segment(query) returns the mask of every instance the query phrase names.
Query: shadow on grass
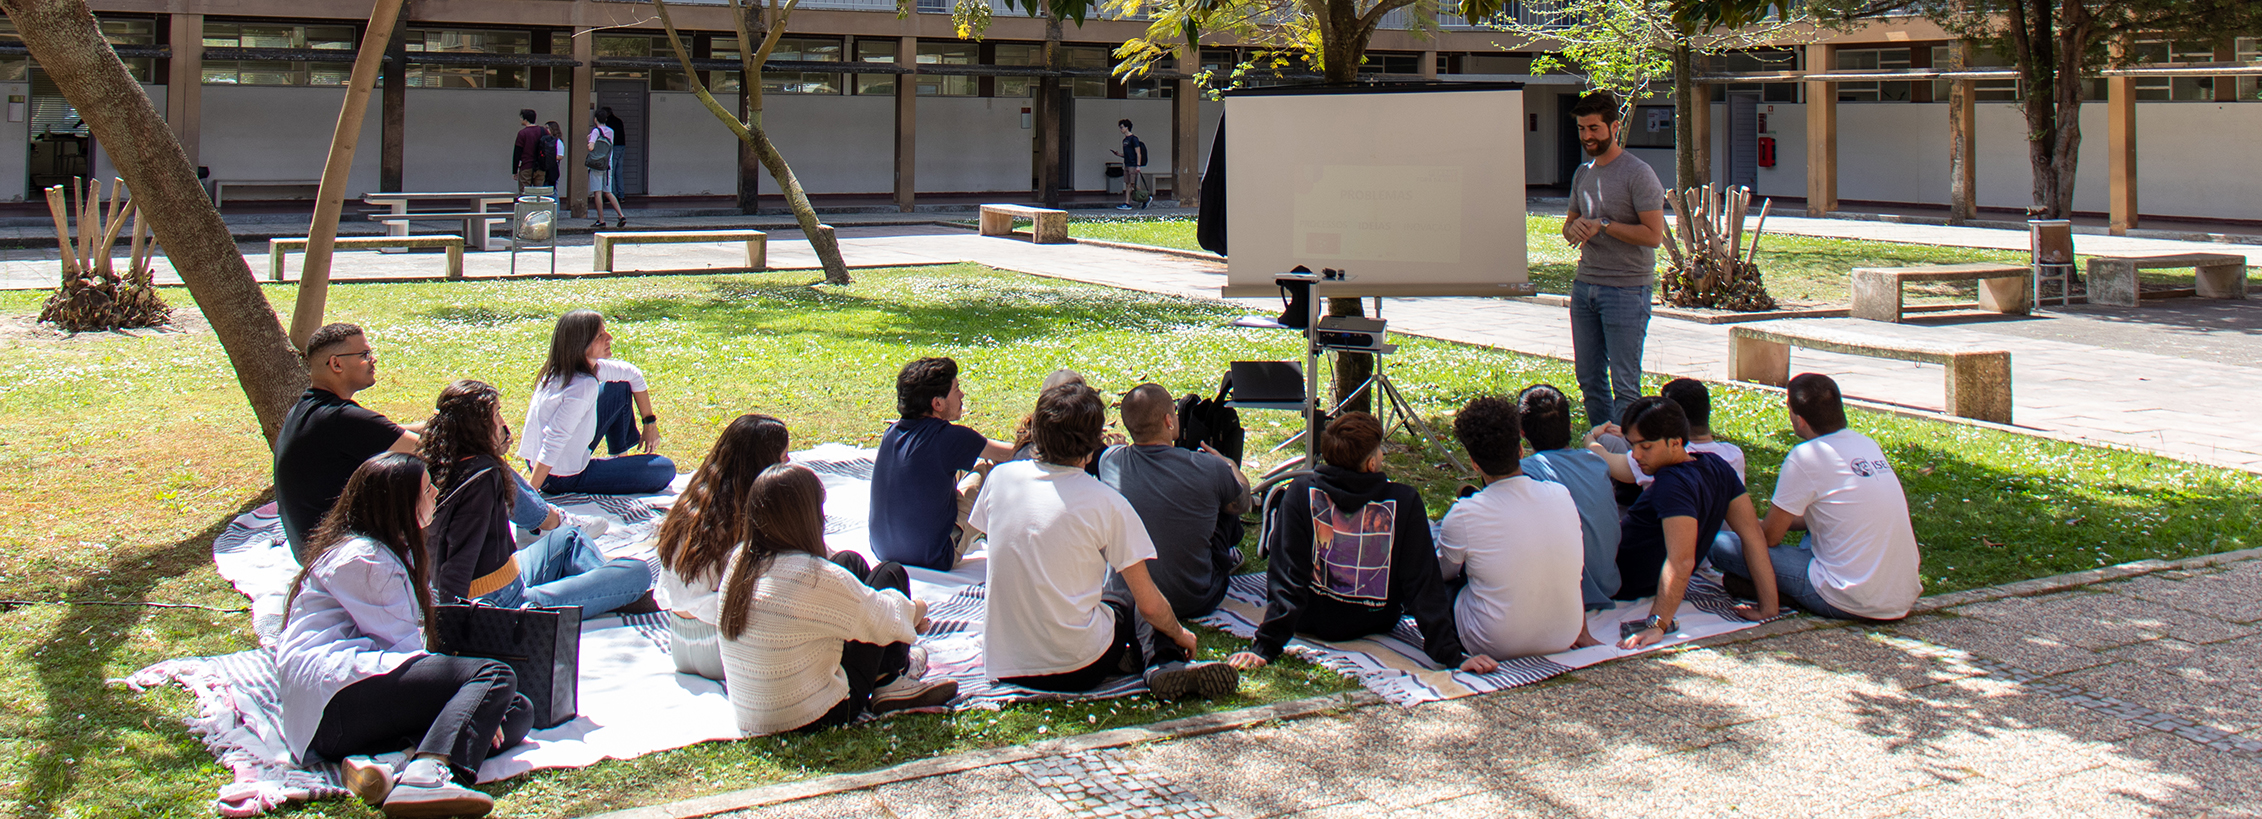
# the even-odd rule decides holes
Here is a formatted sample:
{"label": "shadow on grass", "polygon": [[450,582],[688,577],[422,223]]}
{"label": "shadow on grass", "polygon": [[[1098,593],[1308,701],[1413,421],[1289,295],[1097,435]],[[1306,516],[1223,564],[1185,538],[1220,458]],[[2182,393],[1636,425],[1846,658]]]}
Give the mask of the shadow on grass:
{"label": "shadow on grass", "polygon": [[[80,814],[80,763],[119,749],[119,730],[135,726],[153,729],[162,724],[178,730],[178,717],[152,708],[137,696],[106,684],[105,670],[146,617],[160,609],[133,606],[75,605],[49,630],[48,637],[27,653],[44,696],[42,725],[25,741],[30,746],[16,816],[27,818]],[[233,519],[272,500],[272,489],[251,498],[194,535],[154,549],[115,555],[107,570],[67,587],[62,598],[144,603],[159,583],[212,565],[211,544]]]}
{"label": "shadow on grass", "polygon": [[[809,334],[833,338],[921,346],[972,344],[997,345],[1043,338],[1059,334],[1100,331],[1167,332],[1209,321],[1202,307],[1191,304],[1158,310],[1154,300],[1076,286],[1033,286],[986,275],[964,281],[949,279],[901,280],[880,285],[875,292],[783,282],[718,281],[711,284],[707,297],[656,297],[617,301],[602,308],[606,315],[619,322],[680,321],[695,323],[707,331],[734,334]],[[899,289],[908,289],[913,298],[905,299]]]}

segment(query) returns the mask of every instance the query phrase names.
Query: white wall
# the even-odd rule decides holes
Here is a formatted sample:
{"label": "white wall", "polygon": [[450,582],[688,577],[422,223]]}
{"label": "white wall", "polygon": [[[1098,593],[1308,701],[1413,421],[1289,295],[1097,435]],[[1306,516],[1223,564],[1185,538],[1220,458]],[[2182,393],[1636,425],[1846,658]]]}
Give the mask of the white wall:
{"label": "white wall", "polygon": [[[655,92],[649,95],[649,127],[647,150],[646,192],[651,195],[735,195],[737,188],[737,137],[689,92]],[[718,96],[717,100],[735,114],[735,96]],[[780,118],[773,110],[765,120],[774,124]]]}
{"label": "white wall", "polygon": [[0,202],[23,202],[29,186],[28,174],[30,86],[25,82],[0,82],[0,111],[5,111],[4,104],[8,96],[19,96],[24,99],[22,121],[8,121],[0,115]]}
{"label": "white wall", "polygon": [[[568,94],[562,91],[542,92],[520,90],[411,88],[405,98],[403,190],[409,191],[514,191],[510,152],[516,132],[522,127],[517,113],[522,109],[534,109],[541,120],[568,123]],[[382,122],[375,97],[364,123],[364,143],[357,153],[350,197],[376,188],[375,166],[381,150],[378,127]],[[360,181],[366,156],[372,168],[366,188]],[[322,127],[334,127],[335,113]],[[586,138],[568,131],[568,138]],[[206,97],[209,101],[212,87],[207,86]]]}
{"label": "white wall", "polygon": [[[96,179],[101,180],[106,190],[112,181],[119,176],[106,151],[102,147],[99,140],[91,140],[93,154],[91,171]],[[163,85],[143,84],[142,89],[160,115],[165,111],[166,89]],[[25,150],[22,155],[28,160],[28,123],[23,126]]]}
{"label": "white wall", "polygon": [[[213,179],[315,180],[321,178],[344,94],[343,88],[323,88],[205,85],[201,90],[200,164],[209,167]],[[381,116],[374,100],[364,120],[348,182],[348,198],[377,189],[381,152]]]}
{"label": "white wall", "polygon": [[[851,193],[884,194],[894,191],[894,97],[877,95],[837,96],[766,94],[765,126],[806,191],[813,193]],[[951,157],[927,153],[915,146],[915,157],[922,165],[915,179],[924,184],[930,167],[939,172]],[[765,172],[761,190],[774,193],[778,190]],[[915,126],[928,128],[922,105]],[[735,161],[735,147],[730,147],[728,161]],[[736,189],[727,185],[717,193]]]}

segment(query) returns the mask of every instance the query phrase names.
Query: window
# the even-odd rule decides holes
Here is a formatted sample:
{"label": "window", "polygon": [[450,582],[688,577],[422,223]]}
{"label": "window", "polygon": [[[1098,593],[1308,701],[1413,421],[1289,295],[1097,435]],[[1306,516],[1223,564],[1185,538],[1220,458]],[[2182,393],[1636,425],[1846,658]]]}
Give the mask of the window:
{"label": "window", "polygon": [[[897,41],[892,39],[872,39],[855,41],[855,62],[892,64],[896,63]],[[898,75],[890,74],[857,74],[855,78],[855,93],[862,95],[891,95],[895,94]]]}
{"label": "window", "polygon": [[1419,54],[1388,54],[1371,52],[1366,55],[1365,60],[1359,67],[1359,74],[1418,75],[1422,73]]}
{"label": "window", "polygon": [[[2234,44],[2235,57],[2238,61],[2250,63],[2262,60],[2262,38],[2252,37],[2238,37]],[[2262,78],[2250,76],[2237,77],[2235,89],[2236,99],[2243,101],[2254,101],[2262,98]]]}
{"label": "window", "polygon": [[[977,65],[978,48],[977,44],[956,42],[928,43],[918,43],[916,62],[921,65]],[[978,90],[977,77],[961,75],[921,75],[914,75],[916,94],[922,96],[976,96]]]}
{"label": "window", "polygon": [[[1758,50],[1712,55],[1701,64],[1704,72],[1733,73],[1774,72],[1795,70],[1800,66],[1796,52],[1780,50]],[[1762,83],[1748,82],[1744,83],[1711,83],[1711,99],[1715,102],[1725,102],[1730,93],[1759,95],[1761,103],[1799,103],[1802,84],[1795,82]]]}
{"label": "window", "polygon": [[[1841,49],[1836,52],[1836,68],[1840,70],[1879,71],[1911,68],[1911,54],[1908,48],[1889,48],[1885,49]],[[1907,81],[1864,81],[1836,83],[1837,101],[1910,101],[1914,83]]]}
{"label": "window", "polygon": [[1177,82],[1173,80],[1153,79],[1130,79],[1125,81],[1127,98],[1168,99],[1174,98]]}
{"label": "window", "polygon": [[[1043,46],[1039,44],[1023,44],[1001,43],[994,46],[993,64],[1003,66],[1041,66],[1043,62]],[[1001,98],[1033,98],[1039,79],[1032,77],[998,76],[994,81],[994,96]]]}
{"label": "window", "polygon": [[[1062,67],[1068,69],[1107,71],[1112,67],[1108,46],[1062,46],[1060,50]],[[1074,96],[1080,98],[1105,98],[1108,93],[1108,81],[1105,77],[1090,76],[1086,77],[1063,77],[1062,86],[1071,88]]]}
{"label": "window", "polygon": [[[2199,76],[2177,76],[2173,77],[2139,77],[2135,79],[2136,99],[2141,100],[2214,101],[2216,83],[2222,78]],[[2203,40],[2140,40],[2134,43],[2130,55],[2132,62],[2140,64],[2180,63],[2207,63],[2216,60],[2212,44]]]}
{"label": "window", "polygon": [[[843,94],[844,75],[839,73],[763,70],[764,93],[819,94]],[[844,42],[839,39],[792,37],[781,37],[768,58],[775,61],[810,62],[842,62]],[[715,37],[710,54],[713,59],[737,60],[741,56],[738,39],[734,37]],[[715,72],[713,92],[736,92],[741,88],[740,71]]]}
{"label": "window", "polygon": [[[23,81],[29,78],[30,61],[28,57],[18,56],[0,56],[0,81]],[[21,41],[14,23],[0,15],[0,43],[20,45]]]}
{"label": "window", "polygon": [[[531,33],[520,31],[409,29],[403,35],[405,50],[413,54],[421,53],[521,55],[533,53]],[[411,87],[438,88],[528,88],[530,70],[523,66],[476,66],[412,64],[406,66],[406,84]]]}
{"label": "window", "polygon": [[[201,43],[207,48],[312,49],[352,52],[357,46],[357,30],[351,25],[301,25],[249,22],[207,21]],[[208,59],[202,62],[202,83],[209,84],[299,86],[338,86],[347,83],[351,62],[279,61],[237,61]]]}
{"label": "window", "polygon": [[[2012,79],[1975,80],[1975,102],[2008,101],[2017,101],[2021,99],[2020,81]],[[1977,49],[1968,64],[1968,68],[1988,68],[2011,67],[2011,60],[1989,49]],[[1951,65],[1952,46],[1933,46],[1932,65],[1937,69],[1945,70]],[[1944,101],[1951,99],[1953,80],[1934,80],[1934,99]]]}

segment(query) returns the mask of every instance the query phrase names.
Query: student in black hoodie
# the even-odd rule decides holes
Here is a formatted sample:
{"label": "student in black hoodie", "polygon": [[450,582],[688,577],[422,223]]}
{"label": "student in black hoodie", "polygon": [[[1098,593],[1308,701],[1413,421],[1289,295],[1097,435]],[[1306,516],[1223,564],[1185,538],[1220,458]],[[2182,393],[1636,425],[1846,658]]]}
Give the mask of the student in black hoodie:
{"label": "student in black hoodie", "polygon": [[1498,668],[1492,657],[1465,654],[1452,616],[1453,596],[1443,582],[1423,502],[1414,488],[1389,481],[1383,471],[1382,426],[1371,414],[1350,411],[1329,422],[1319,441],[1323,462],[1316,475],[1291,481],[1271,532],[1267,614],[1248,649],[1228,657],[1228,662],[1243,670],[1258,669],[1279,656],[1286,642],[1299,633],[1334,642],[1391,632],[1403,616],[1413,614],[1423,635],[1425,652],[1441,666],[1486,674]]}
{"label": "student in black hoodie", "polygon": [[506,450],[510,433],[499,412],[499,390],[477,380],[459,380],[443,390],[422,442],[422,452],[440,496],[427,536],[435,601],[477,600],[503,607],[580,606],[587,618],[609,611],[650,611],[651,574],[644,560],[634,558],[607,559],[581,530],[570,525],[552,529],[522,550],[517,550],[508,515],[518,494],[500,453]]}

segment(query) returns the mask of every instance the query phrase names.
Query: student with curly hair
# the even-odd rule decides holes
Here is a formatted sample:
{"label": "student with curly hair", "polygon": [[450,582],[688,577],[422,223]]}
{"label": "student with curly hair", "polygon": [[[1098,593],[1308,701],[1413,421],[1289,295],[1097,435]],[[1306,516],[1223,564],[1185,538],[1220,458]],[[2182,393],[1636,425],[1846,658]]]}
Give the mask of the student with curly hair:
{"label": "student with curly hair", "polygon": [[[340,497],[309,538],[306,566],[292,584],[276,659],[286,745],[299,765],[319,758],[341,762],[348,788],[392,816],[484,815],[493,807],[490,796],[457,784],[471,782],[488,755],[518,745],[532,726],[531,703],[518,693],[512,668],[498,660],[430,654],[423,629],[433,611],[423,527],[432,520],[437,492],[422,461],[407,453],[382,453],[352,472]],[[413,746],[412,757],[398,772],[368,756]]]}
{"label": "student with curly hair", "polygon": [[510,432],[501,415],[499,390],[477,380],[459,380],[444,389],[426,426],[422,452],[443,495],[430,528],[434,567],[432,587],[444,600],[473,599],[501,606],[580,606],[586,616],[622,609],[649,611],[651,577],[646,562],[635,558],[607,559],[581,530],[570,527],[555,528],[520,551],[511,532],[510,511],[517,494],[501,454],[507,449]]}
{"label": "student with curly hair", "polygon": [[1560,484],[1543,482],[1523,474],[1517,406],[1503,398],[1488,396],[1472,400],[1455,416],[1453,433],[1484,478],[1484,489],[1455,503],[1441,522],[1437,546],[1444,579],[1466,578],[1453,603],[1459,637],[1472,649],[1489,657],[1504,658],[1549,654],[1598,644],[1587,632],[1581,593],[1584,552],[1578,509],[1569,490]]}
{"label": "student with curly hair", "polygon": [[750,538],[752,491],[756,478],[769,467],[788,460],[789,430],[781,420],[762,414],[743,414],[726,427],[669,510],[660,527],[656,547],[663,570],[658,583],[670,612],[671,654],[678,671],[720,681],[725,677],[718,642],[720,591],[723,575],[737,549]]}

